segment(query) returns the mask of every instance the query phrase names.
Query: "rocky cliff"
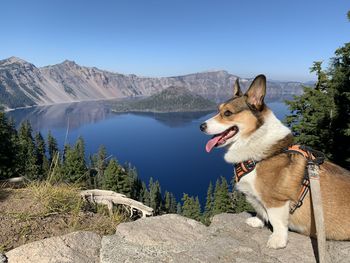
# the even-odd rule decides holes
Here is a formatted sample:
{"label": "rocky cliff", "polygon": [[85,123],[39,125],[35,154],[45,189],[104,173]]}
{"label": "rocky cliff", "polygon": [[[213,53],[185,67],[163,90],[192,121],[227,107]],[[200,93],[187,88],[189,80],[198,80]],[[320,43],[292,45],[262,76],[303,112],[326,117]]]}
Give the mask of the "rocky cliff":
{"label": "rocky cliff", "polygon": [[[15,263],[40,262],[74,262],[78,263],[95,262],[109,263],[124,262],[177,262],[182,263],[203,262],[269,262],[273,263],[284,262],[306,263],[317,261],[316,242],[305,236],[290,232],[288,245],[286,249],[274,250],[266,247],[266,242],[271,232],[268,228],[256,229],[247,226],[244,222],[249,215],[244,213],[242,214],[221,214],[214,217],[210,226],[207,227],[196,221],[176,215],[166,215],[141,219],[134,222],[120,224],[117,228],[115,235],[100,237],[94,233],[86,232],[77,232],[65,236],[52,238],[27,244],[12,250],[6,254],[9,261]],[[350,252],[350,242],[327,241],[327,245],[329,257],[329,262],[349,262]]]}
{"label": "rocky cliff", "polygon": [[[40,68],[19,58],[11,57],[0,61],[0,103],[7,108],[13,108],[34,105],[42,105],[78,101],[118,98],[137,96],[149,96],[158,92],[170,86],[184,87],[188,89],[192,92],[214,101],[219,101],[228,98],[231,94],[231,87],[237,76],[230,74],[225,71],[214,71],[198,73],[181,76],[154,78],[120,74],[103,70],[93,67],[87,67],[81,66],[72,61],[67,60],[59,64],[47,66]],[[302,92],[301,83],[297,82],[280,82],[272,81],[268,83],[268,95],[274,97],[283,95],[298,94]],[[250,84],[251,79],[241,79],[242,86],[245,88]]]}

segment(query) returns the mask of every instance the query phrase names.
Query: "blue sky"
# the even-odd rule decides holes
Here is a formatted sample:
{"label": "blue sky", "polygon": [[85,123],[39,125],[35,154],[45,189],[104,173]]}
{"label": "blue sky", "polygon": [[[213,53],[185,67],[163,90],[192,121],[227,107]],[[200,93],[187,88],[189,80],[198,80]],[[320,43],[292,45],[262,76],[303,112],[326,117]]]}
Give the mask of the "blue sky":
{"label": "blue sky", "polygon": [[316,77],[309,74],[309,68],[314,60],[326,60],[332,56],[335,49],[350,41],[350,24],[345,16],[350,7],[350,0],[330,0],[326,1],[302,0],[285,1],[281,0],[249,0],[235,1],[153,0],[98,1],[78,0],[41,0],[3,0],[0,4],[0,59],[12,56],[18,56],[39,66],[59,63],[66,59],[73,60],[82,65],[93,66],[122,73],[132,73],[145,76],[166,76],[186,74],[201,71],[223,69],[242,77],[251,77],[260,73],[266,74],[270,79],[307,81]]}

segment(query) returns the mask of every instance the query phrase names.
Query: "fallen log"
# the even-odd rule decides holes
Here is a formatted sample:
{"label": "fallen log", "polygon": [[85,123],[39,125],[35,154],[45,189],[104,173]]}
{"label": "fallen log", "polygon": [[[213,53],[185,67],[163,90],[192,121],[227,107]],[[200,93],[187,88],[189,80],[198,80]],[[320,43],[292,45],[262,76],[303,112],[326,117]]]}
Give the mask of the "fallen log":
{"label": "fallen log", "polygon": [[153,209],[147,206],[140,202],[127,197],[125,195],[111,191],[105,190],[93,189],[91,190],[85,190],[80,192],[80,194],[85,200],[99,204],[107,205],[110,213],[114,212],[113,211],[113,205],[124,205],[130,209],[131,217],[134,209],[139,211],[142,213],[142,217],[151,216],[153,215]]}
{"label": "fallen log", "polygon": [[15,177],[7,179],[1,180],[0,181],[0,187],[3,188],[11,186],[12,187],[18,187],[22,186],[25,182],[25,178],[21,176],[22,177]]}

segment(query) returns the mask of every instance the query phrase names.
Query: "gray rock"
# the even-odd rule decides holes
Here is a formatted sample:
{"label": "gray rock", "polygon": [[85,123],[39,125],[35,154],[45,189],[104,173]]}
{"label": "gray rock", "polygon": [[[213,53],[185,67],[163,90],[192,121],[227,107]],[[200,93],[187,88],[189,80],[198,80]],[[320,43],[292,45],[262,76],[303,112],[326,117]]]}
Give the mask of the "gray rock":
{"label": "gray rock", "polygon": [[0,263],[7,263],[8,261],[6,256],[4,255],[6,254],[0,253]]}
{"label": "gray rock", "polygon": [[[121,224],[117,227],[116,235],[103,237],[101,252],[101,262],[105,263],[118,262],[190,262],[311,262],[316,262],[314,249],[315,243],[308,237],[290,232],[288,245],[286,249],[274,250],[266,248],[266,243],[271,232],[268,228],[255,229],[245,225],[245,219],[250,215],[244,213],[240,214],[221,214],[214,217],[211,225],[207,227],[198,222],[175,215],[167,215],[139,220],[134,222]],[[330,262],[349,262],[350,242],[328,242],[329,251],[331,257]]]}
{"label": "gray rock", "polygon": [[174,214],[169,214],[161,216],[144,218],[133,222],[120,224],[117,228],[116,235],[122,237],[127,241],[136,244],[148,246],[162,244],[162,246],[175,246],[180,243],[191,242],[195,242],[203,239],[206,232],[206,226],[194,220]]}
{"label": "gray rock", "polygon": [[75,232],[62,236],[49,238],[24,245],[14,249],[6,253],[9,263],[30,263],[28,262],[43,263],[49,262],[51,263],[60,262],[88,263],[99,262],[99,253],[101,245],[101,237],[95,233],[89,232]]}
{"label": "gray rock", "polygon": [[[221,214],[214,217],[211,225],[207,227],[196,221],[176,215],[166,215],[141,219],[134,222],[120,224],[117,228],[115,235],[100,237],[96,234],[88,232],[76,232],[64,236],[51,238],[27,244],[12,250],[6,254],[9,263],[16,262],[24,263],[29,262],[39,263],[44,262],[94,262],[111,263],[126,262],[135,263],[148,262],[152,263],[165,262],[181,263],[204,262],[238,262],[242,263],[259,262],[277,263],[282,262],[312,262],[316,262],[314,248],[318,247],[315,241],[305,236],[290,232],[288,245],[286,249],[275,250],[266,248],[266,243],[271,232],[268,228],[258,229],[251,228],[245,224],[245,219],[250,216],[245,213],[240,214]],[[327,244],[330,257],[328,261],[341,263],[350,262],[350,242],[344,242],[328,241]]]}

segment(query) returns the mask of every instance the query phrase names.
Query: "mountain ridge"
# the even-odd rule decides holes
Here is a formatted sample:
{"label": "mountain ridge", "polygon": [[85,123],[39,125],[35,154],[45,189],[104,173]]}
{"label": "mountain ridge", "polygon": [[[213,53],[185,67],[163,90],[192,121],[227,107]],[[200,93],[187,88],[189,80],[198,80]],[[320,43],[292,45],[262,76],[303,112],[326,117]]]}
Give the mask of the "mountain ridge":
{"label": "mountain ridge", "polygon": [[[150,96],[159,92],[170,86],[178,86],[186,88],[195,94],[200,95],[205,98],[217,102],[228,98],[231,94],[232,85],[238,76],[231,74],[224,70],[209,71],[186,74],[187,75],[164,77],[144,77],[133,74],[123,74],[100,69],[95,67],[88,67],[82,66],[71,60],[66,60],[58,64],[50,65],[42,67],[37,67],[33,64],[17,57],[11,57],[6,59],[0,60],[0,103],[7,109],[37,105],[44,105],[102,99],[122,98],[142,96]],[[274,97],[286,95],[297,95],[302,93],[302,88],[303,83],[297,82],[270,82],[268,84],[268,95]],[[247,88],[252,79],[240,79],[243,89]]]}

